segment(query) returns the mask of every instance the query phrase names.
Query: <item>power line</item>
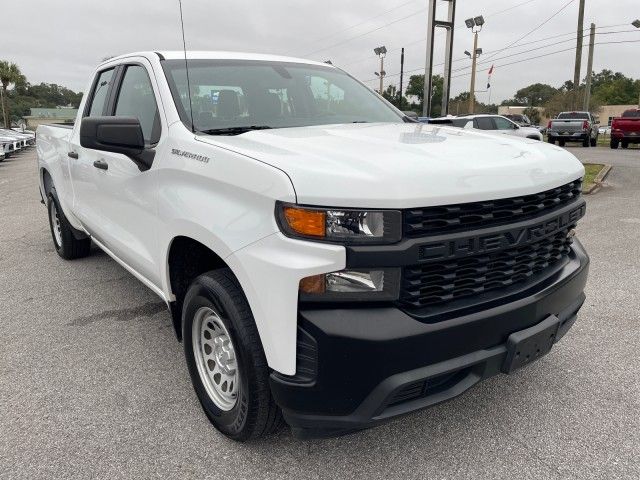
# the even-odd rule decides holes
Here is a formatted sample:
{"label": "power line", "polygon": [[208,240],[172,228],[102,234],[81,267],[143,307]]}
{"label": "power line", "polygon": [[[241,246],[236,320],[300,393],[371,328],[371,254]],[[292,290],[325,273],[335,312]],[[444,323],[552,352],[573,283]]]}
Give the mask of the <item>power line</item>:
{"label": "power line", "polygon": [[[573,50],[577,47],[571,47],[569,48],[555,51],[527,58],[504,64],[495,65],[495,68],[499,68],[529,61]],[[594,45],[622,44],[631,43],[640,43],[640,40],[621,40],[617,41],[598,42]],[[405,70],[405,74],[423,70],[422,67],[413,69]],[[451,77],[454,78],[460,78],[471,74],[468,72]],[[395,74],[387,74],[386,78],[399,76],[399,72]],[[520,52],[519,54],[528,53],[537,49],[533,49],[526,52]],[[478,71],[481,72],[488,71],[489,67]],[[368,79],[363,82],[369,82],[377,79]],[[576,39],[570,39],[566,41],[572,41]],[[500,57],[503,59],[509,57]],[[633,30],[627,30],[630,32]]]}
{"label": "power line", "polygon": [[[539,46],[533,49],[526,50],[501,57],[490,59],[483,60],[482,62],[478,62],[478,65],[482,65],[495,62],[496,61],[520,55],[531,52],[535,50],[547,48],[555,46],[559,44],[571,42],[575,41],[575,37],[560,41],[554,42],[550,44]],[[627,33],[631,32],[635,33],[639,31],[634,29],[635,30],[623,30],[607,32],[601,32],[597,35],[606,35],[622,33]],[[454,70],[454,72],[458,72],[471,68],[467,66]],[[530,44],[523,44],[518,46],[519,48]],[[582,36],[585,38],[589,36],[589,34],[587,34]],[[540,43],[538,42],[530,42],[533,43]]]}
{"label": "power line", "polygon": [[[493,17],[512,10],[539,0],[527,0],[518,4],[502,10],[485,15],[485,18]],[[388,53],[392,53],[408,46],[413,45],[419,43],[426,43],[426,38],[422,38],[406,43],[404,43],[404,47],[393,48],[388,50]],[[367,56],[347,63],[344,65],[353,65],[365,61],[378,58],[374,56]],[[465,25],[459,25],[453,29],[457,30],[463,27]],[[438,36],[445,32],[438,32]]]}
{"label": "power line", "polygon": [[362,33],[349,38],[342,41],[320,49],[315,50],[311,52],[304,54],[304,56],[309,56],[344,44],[361,37],[365,36],[394,24],[398,23],[412,17],[425,12],[427,8],[423,8],[418,11],[401,18],[392,21],[382,25],[376,28]]}
{"label": "power line", "polygon": [[572,4],[576,0],[569,0],[566,4],[536,27],[502,49],[493,54],[489,59],[493,57],[502,51],[516,44],[528,36],[532,33],[538,30],[558,15]]}
{"label": "power line", "polygon": [[327,39],[335,36],[339,34],[353,29],[365,24],[369,22],[401,8],[411,3],[413,3],[417,0],[410,0],[408,1],[376,15],[368,18],[358,23],[345,28],[334,32],[331,34],[315,39],[310,43],[317,43]]}
{"label": "power line", "polygon": [[[550,56],[560,53],[571,51],[576,49],[576,47],[572,47],[570,48],[556,51],[532,57],[530,57],[516,61],[504,64],[499,65],[495,65],[495,68],[500,68],[533,60]],[[622,44],[633,43],[640,43],[640,40],[624,40],[622,41],[618,41],[598,42],[593,45],[597,45]],[[458,75],[451,77],[453,78],[458,78],[470,75],[470,73],[466,73]],[[487,68],[480,71],[487,71],[491,68]]]}

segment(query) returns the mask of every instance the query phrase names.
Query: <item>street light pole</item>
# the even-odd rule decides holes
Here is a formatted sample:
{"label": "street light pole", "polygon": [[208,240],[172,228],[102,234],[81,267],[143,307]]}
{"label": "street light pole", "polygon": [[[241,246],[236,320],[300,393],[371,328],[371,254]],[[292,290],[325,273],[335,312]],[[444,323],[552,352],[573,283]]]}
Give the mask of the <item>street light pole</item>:
{"label": "street light pole", "polygon": [[[632,22],[632,25],[637,28],[640,28],[640,19],[637,19]],[[638,102],[638,106],[640,109],[640,94],[639,97]]]}
{"label": "street light pole", "polygon": [[469,109],[469,113],[474,113],[475,105],[475,86],[476,68],[477,52],[478,36],[478,32],[474,32],[474,44],[472,52],[472,63],[471,82],[470,86]]}
{"label": "street light pole", "polygon": [[477,59],[482,50],[478,48],[478,35],[482,28],[485,22],[483,16],[479,16],[465,20],[465,25],[474,33],[474,45],[471,53],[464,51],[472,60],[472,66],[469,102],[469,113],[474,113],[475,107],[475,88],[476,66]]}
{"label": "street light pole", "polygon": [[384,57],[386,56],[387,50],[385,46],[381,46],[374,49],[375,54],[380,57],[380,72],[375,72],[376,76],[379,76],[380,80],[380,85],[379,94],[381,95],[383,94],[384,78],[386,74],[384,70]]}

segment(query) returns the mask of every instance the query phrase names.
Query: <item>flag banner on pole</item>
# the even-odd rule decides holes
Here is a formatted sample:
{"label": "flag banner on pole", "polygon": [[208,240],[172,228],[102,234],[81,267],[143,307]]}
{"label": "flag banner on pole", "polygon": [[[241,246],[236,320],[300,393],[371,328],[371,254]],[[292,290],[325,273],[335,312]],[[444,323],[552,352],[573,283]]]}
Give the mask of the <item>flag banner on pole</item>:
{"label": "flag banner on pole", "polygon": [[490,90],[491,84],[491,77],[493,73],[494,69],[494,65],[493,64],[489,70],[488,75],[487,91],[489,88]]}

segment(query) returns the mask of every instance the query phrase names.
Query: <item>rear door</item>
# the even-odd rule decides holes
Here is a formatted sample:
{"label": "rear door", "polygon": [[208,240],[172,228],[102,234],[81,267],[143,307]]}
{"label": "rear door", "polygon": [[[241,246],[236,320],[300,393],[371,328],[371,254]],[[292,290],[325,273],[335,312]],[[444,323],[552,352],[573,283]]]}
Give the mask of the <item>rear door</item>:
{"label": "rear door", "polygon": [[[91,235],[123,261],[156,286],[160,285],[159,270],[154,254],[156,252],[158,223],[157,210],[157,171],[152,167],[146,171],[130,158],[122,154],[84,149],[79,144],[79,137],[75,137],[73,148],[77,149],[79,155],[78,168],[87,185],[78,201],[83,203],[84,214],[83,221]],[[107,116],[122,116],[139,118],[142,128],[146,146],[154,150],[166,136],[166,122],[158,101],[159,97],[151,65],[143,57],[116,68],[103,114]]]}

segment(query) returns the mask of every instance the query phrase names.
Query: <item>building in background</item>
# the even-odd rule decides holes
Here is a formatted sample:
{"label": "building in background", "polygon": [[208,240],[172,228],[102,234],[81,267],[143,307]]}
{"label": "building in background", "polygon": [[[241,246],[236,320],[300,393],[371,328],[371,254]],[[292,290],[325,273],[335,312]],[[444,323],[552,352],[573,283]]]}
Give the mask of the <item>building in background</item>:
{"label": "building in background", "polygon": [[24,117],[27,128],[35,130],[38,125],[45,124],[73,124],[75,120],[78,110],[73,108],[63,107],[59,107],[55,108],[30,108],[30,115]]}

